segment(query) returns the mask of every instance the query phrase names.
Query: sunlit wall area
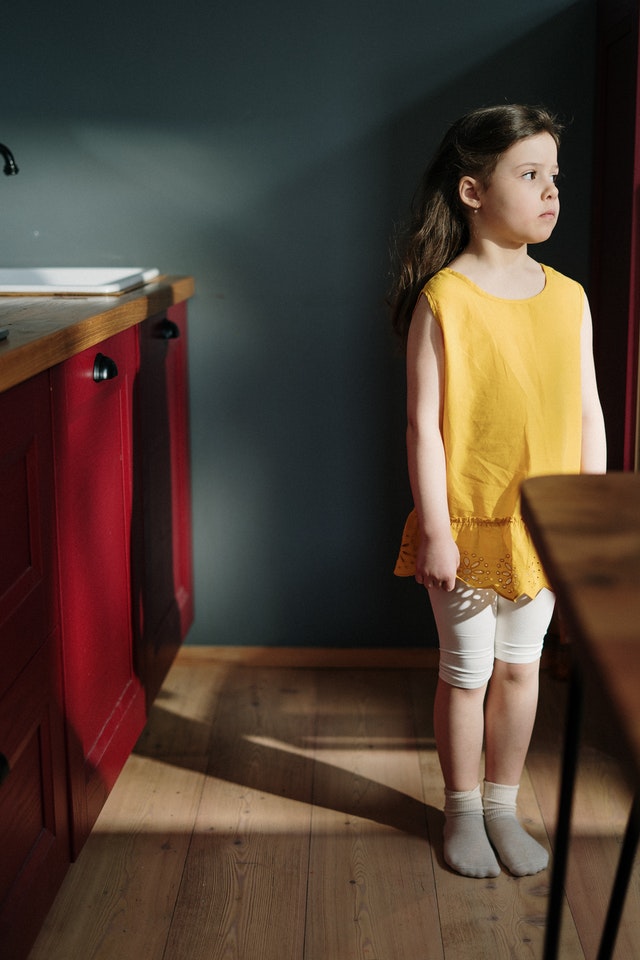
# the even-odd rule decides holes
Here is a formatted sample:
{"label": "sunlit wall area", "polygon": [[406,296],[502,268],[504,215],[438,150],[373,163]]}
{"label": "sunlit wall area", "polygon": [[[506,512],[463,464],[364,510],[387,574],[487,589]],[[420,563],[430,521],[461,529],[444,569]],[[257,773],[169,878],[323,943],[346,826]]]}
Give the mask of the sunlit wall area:
{"label": "sunlit wall area", "polygon": [[164,0],[120,0],[91,9],[72,0],[62,9],[19,5],[4,22],[0,137],[14,152],[21,174],[0,181],[0,262],[4,265],[141,265],[195,276],[197,293],[189,308],[196,615],[189,642],[227,644],[415,645],[434,641],[426,600],[414,584],[393,579],[391,570],[410,497],[404,459],[403,364],[387,328],[384,304],[392,227],[407,206],[419,175],[447,123],[474,105],[515,100],[548,103],[567,123],[561,220],[553,239],[536,255],[587,284],[595,50],[595,0],[540,0],[535,4],[469,0],[447,5],[428,0],[292,2],[219,4],[188,0],[177,6]]}

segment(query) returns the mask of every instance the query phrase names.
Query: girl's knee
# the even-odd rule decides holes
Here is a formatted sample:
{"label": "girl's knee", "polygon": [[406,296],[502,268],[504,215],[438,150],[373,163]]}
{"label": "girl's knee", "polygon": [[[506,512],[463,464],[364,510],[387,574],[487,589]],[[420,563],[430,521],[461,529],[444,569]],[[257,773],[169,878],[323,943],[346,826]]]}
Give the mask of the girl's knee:
{"label": "girl's knee", "polygon": [[492,674],[494,665],[493,652],[488,650],[471,655],[440,648],[439,673],[439,678],[453,687],[471,690],[482,688],[487,684]]}
{"label": "girl's knee", "polygon": [[533,681],[537,682],[539,671],[540,660],[539,657],[532,661],[523,663],[517,662],[508,662],[496,658],[494,665],[493,675],[496,680],[500,680],[507,683],[526,685]]}

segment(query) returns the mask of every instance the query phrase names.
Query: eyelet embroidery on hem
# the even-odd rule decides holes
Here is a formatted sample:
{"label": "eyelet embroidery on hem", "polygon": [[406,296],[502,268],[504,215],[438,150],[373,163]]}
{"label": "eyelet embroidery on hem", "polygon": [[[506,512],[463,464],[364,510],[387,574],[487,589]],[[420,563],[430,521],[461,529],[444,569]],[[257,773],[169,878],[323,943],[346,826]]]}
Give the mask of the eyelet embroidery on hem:
{"label": "eyelet embroidery on hem", "polygon": [[459,569],[459,577],[470,585],[481,586],[490,581],[504,588],[516,588],[518,580],[513,571],[511,558],[509,554],[495,561],[493,571],[487,560],[476,554],[462,551]]}
{"label": "eyelet embroidery on hem", "polygon": [[458,578],[470,586],[482,589],[491,589],[510,599],[516,599],[525,593],[533,597],[543,588],[549,585],[537,555],[532,555],[524,566],[523,576],[518,576],[513,568],[512,557],[508,554],[490,563],[484,557],[462,550],[461,561],[458,570]]}
{"label": "eyelet embroidery on hem", "polygon": [[[491,589],[513,601],[524,594],[534,596],[544,587],[550,586],[521,516],[502,518],[451,518],[451,527],[460,551],[459,579],[471,586],[480,589]],[[413,511],[407,519],[395,570],[398,576],[409,576],[414,574],[418,539],[417,519]],[[477,545],[473,532],[474,527],[493,528],[494,536],[490,536],[488,528],[489,542],[481,544],[487,551],[480,552],[474,549]],[[514,552],[507,552],[510,545]],[[500,527],[504,532],[504,539],[500,532]],[[466,550],[465,541],[470,546]]]}

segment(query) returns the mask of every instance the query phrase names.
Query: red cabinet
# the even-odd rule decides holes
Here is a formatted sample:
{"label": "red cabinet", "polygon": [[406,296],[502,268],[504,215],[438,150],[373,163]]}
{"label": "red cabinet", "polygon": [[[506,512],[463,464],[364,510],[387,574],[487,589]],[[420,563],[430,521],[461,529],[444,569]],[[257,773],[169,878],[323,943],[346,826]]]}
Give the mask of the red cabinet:
{"label": "red cabinet", "polygon": [[137,557],[134,590],[134,614],[137,653],[149,703],[153,701],[172,661],[193,620],[193,607],[187,353],[186,305],[180,304],[171,308],[166,315],[150,318],[139,326],[140,360],[136,394],[137,428],[134,450],[138,451],[135,474],[137,483],[135,502],[137,515],[134,550]]}
{"label": "red cabinet", "polygon": [[11,959],[26,955],[35,931],[51,904],[69,863],[67,799],[63,710],[61,692],[54,528],[54,497],[49,377],[46,372],[0,396],[0,646],[0,851],[0,940],[2,956]]}
{"label": "red cabinet", "polygon": [[72,803],[72,831],[74,856],[79,852],[114,782],[145,723],[145,705],[142,683],[133,664],[130,592],[131,577],[130,548],[133,484],[133,392],[137,369],[136,328],[128,329],[52,369],[57,519],[68,758]]}
{"label": "red cabinet", "polygon": [[193,619],[186,309],[182,303],[79,354],[52,370],[58,550],[68,759],[71,796],[73,855],[78,854],[113,784],[144,725],[147,712]]}
{"label": "red cabinet", "polygon": [[79,853],[117,776],[143,728],[149,707],[193,619],[186,309],[182,304],[115,335],[0,395],[0,656],[0,954],[8,960],[23,960],[71,860]]}

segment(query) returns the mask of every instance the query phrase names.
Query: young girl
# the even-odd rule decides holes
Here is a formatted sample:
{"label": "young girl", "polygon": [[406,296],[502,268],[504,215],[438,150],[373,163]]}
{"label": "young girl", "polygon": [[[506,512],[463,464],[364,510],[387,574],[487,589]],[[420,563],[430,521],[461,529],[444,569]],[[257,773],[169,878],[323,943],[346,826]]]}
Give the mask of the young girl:
{"label": "young girl", "polygon": [[[396,574],[414,576],[429,592],[439,638],[440,662],[434,721],[437,748],[445,785],[444,859],[456,872],[473,877],[498,876],[501,862],[515,876],[531,875],[547,867],[548,853],[521,827],[516,816],[516,797],[535,718],[540,653],[555,601],[520,514],[520,483],[530,475],[605,471],[605,435],[594,370],[590,311],[582,286],[528,256],[528,245],[548,239],[558,219],[558,124],[546,110],[516,104],[476,110],[452,125],[424,177],[393,290],[391,319],[406,345],[408,413],[407,443],[409,474],[415,507],[406,523]],[[483,739],[485,745],[484,794],[479,783]]]}

